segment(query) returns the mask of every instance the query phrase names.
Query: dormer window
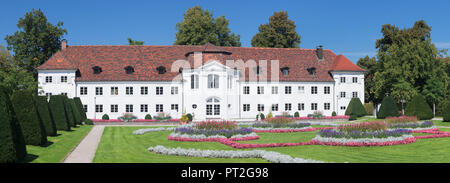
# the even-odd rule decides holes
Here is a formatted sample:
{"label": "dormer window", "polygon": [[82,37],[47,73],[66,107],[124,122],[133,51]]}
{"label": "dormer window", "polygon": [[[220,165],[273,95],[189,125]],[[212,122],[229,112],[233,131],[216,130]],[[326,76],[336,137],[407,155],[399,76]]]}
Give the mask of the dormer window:
{"label": "dormer window", "polygon": [[77,69],[75,74],[77,78],[78,77],[81,77],[81,73],[79,69]]}
{"label": "dormer window", "polygon": [[128,66],[124,68],[126,72],[126,74],[132,74],[134,72],[134,68],[132,66]]}
{"label": "dormer window", "polygon": [[100,74],[102,71],[101,67],[97,66],[96,66],[91,69],[93,69],[93,73],[96,74]]}
{"label": "dormer window", "polygon": [[280,69],[282,70],[281,71],[283,75],[288,75],[289,73],[289,67],[284,67]]}
{"label": "dormer window", "polygon": [[158,72],[158,74],[164,74],[166,72],[166,68],[164,66],[160,66],[156,68]]}
{"label": "dormer window", "polygon": [[308,71],[310,75],[314,76],[316,73],[316,68],[314,67],[310,67],[312,68],[308,68],[307,71]]}

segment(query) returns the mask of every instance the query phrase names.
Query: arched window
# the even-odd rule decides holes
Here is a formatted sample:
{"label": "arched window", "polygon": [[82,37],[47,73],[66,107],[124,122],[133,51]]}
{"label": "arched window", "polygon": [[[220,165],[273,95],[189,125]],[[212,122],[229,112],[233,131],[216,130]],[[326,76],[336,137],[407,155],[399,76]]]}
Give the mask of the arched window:
{"label": "arched window", "polygon": [[208,86],[206,87],[211,88],[219,88],[219,75],[214,74],[210,74],[209,76],[208,74],[208,83],[207,81]]}
{"label": "arched window", "polygon": [[91,69],[93,69],[93,73],[96,74],[100,74],[102,71],[101,67],[97,66],[96,66]]}
{"label": "arched window", "polygon": [[128,66],[124,68],[126,72],[126,74],[132,74],[134,72],[134,68],[132,66]]}
{"label": "arched window", "polygon": [[199,85],[199,76],[194,74],[192,75],[191,76],[191,89],[198,89]]}
{"label": "arched window", "polygon": [[164,74],[166,72],[166,68],[164,66],[160,66],[156,68],[158,72],[158,74]]}

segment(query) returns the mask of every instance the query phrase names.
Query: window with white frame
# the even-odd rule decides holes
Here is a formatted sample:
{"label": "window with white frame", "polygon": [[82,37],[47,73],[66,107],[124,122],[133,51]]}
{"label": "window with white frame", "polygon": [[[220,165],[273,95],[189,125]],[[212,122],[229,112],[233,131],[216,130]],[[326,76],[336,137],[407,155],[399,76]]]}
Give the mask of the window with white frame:
{"label": "window with white frame", "polygon": [[163,87],[156,87],[156,95],[163,95]]}
{"label": "window with white frame", "polygon": [[99,113],[103,112],[103,105],[99,104],[98,104],[96,105],[95,106],[95,112]]}
{"label": "window with white frame", "polygon": [[244,86],[243,89],[244,94],[250,94],[250,87],[248,86]]}
{"label": "window with white frame", "polygon": [[118,95],[118,87],[111,87],[111,95]]}
{"label": "window with white frame", "polygon": [[290,103],[285,103],[285,111],[291,111],[292,109],[292,104]]}
{"label": "window with white frame", "polygon": [[210,74],[209,73],[207,82],[208,86],[206,87],[211,88],[219,88],[219,75],[214,74]]}
{"label": "window with white frame", "polygon": [[133,87],[126,87],[126,95],[133,95]]}
{"label": "window with white frame", "polygon": [[272,111],[278,111],[278,104],[272,104]]}
{"label": "window with white frame", "polygon": [[156,104],[156,112],[163,112],[163,104]]}
{"label": "window with white frame", "polygon": [[292,87],[290,86],[285,86],[285,94],[291,94],[292,92]]}
{"label": "window with white frame", "polygon": [[148,104],[141,104],[140,107],[140,112],[148,112]]}
{"label": "window with white frame", "polygon": [[80,87],[80,95],[87,95],[88,90],[87,87]]}
{"label": "window with white frame", "polygon": [[298,109],[299,111],[303,111],[305,106],[304,103],[298,103]]}
{"label": "window with white frame", "polygon": [[278,94],[278,86],[272,86],[272,94]]}
{"label": "window with white frame", "polygon": [[345,83],[346,82],[346,78],[344,77],[340,77],[340,81],[341,83]]}
{"label": "window with white frame", "polygon": [[118,104],[113,104],[109,107],[112,107],[110,109],[111,113],[117,113],[118,111]]}
{"label": "window with white frame", "polygon": [[67,92],[62,92],[61,95],[63,95],[67,96]]}
{"label": "window with white frame", "polygon": [[228,89],[232,89],[233,81],[232,83],[233,76],[232,75],[228,75],[227,78],[227,87]]}
{"label": "window with white frame", "polygon": [[353,84],[354,83],[358,83],[358,78],[356,77],[352,77]]}
{"label": "window with white frame", "polygon": [[346,92],[340,92],[340,98],[346,98]]}
{"label": "window with white frame", "polygon": [[178,104],[171,104],[171,110],[174,110],[178,112]]}
{"label": "window with white frame", "polygon": [[177,95],[178,93],[178,87],[171,87],[171,94],[173,95]]}
{"label": "window with white frame", "polygon": [[330,110],[331,103],[330,105],[330,103],[324,103],[324,110]]}
{"label": "window with white frame", "polygon": [[318,104],[316,103],[311,103],[311,110],[317,110],[318,108]]}
{"label": "window with white frame", "polygon": [[311,94],[317,94],[318,92],[318,87],[316,86],[312,86],[311,89]]}
{"label": "window with white frame", "polygon": [[324,89],[324,94],[330,94],[330,88],[332,87],[328,86],[325,86]]}
{"label": "window with white frame", "polygon": [[262,86],[258,86],[257,89],[257,94],[264,94],[264,87]]}
{"label": "window with white frame", "polygon": [[67,83],[67,76],[61,76],[60,80],[62,84],[63,83]]}
{"label": "window with white frame", "polygon": [[191,89],[198,89],[199,87],[199,76],[197,75],[191,75]]}
{"label": "window with white frame", "polygon": [[52,76],[46,76],[45,78],[45,82],[48,83],[52,83]]}
{"label": "window with white frame", "polygon": [[96,95],[103,95],[103,87],[96,87]]}
{"label": "window with white frame", "polygon": [[243,111],[250,111],[250,104],[243,104]]}
{"label": "window with white frame", "polygon": [[345,110],[346,108],[346,106],[341,106],[340,108],[341,110]]}
{"label": "window with white frame", "polygon": [[131,104],[126,104],[126,112],[133,112],[133,105]]}
{"label": "window with white frame", "polygon": [[298,92],[301,94],[305,93],[304,92],[304,86],[298,86]]}
{"label": "window with white frame", "polygon": [[142,87],[140,88],[141,90],[141,95],[148,95],[148,87],[144,86],[146,87]]}
{"label": "window with white frame", "polygon": [[88,105],[83,105],[83,108],[85,112],[88,112]]}
{"label": "window with white frame", "polygon": [[352,92],[352,97],[354,98],[358,98],[358,92]]}
{"label": "window with white frame", "polygon": [[258,104],[257,106],[257,110],[261,112],[265,111],[264,110],[264,104]]}

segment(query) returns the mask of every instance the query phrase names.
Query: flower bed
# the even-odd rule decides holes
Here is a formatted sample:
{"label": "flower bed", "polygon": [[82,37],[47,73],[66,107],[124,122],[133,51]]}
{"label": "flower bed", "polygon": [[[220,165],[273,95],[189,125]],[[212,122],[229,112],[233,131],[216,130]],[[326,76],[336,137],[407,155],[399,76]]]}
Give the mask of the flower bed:
{"label": "flower bed", "polygon": [[310,120],[325,119],[349,119],[349,116],[344,115],[340,115],[338,116],[325,116],[321,118],[305,117],[295,117],[291,119],[298,120]]}
{"label": "flower bed", "polygon": [[122,120],[116,119],[105,120],[101,119],[92,119],[91,118],[92,122],[124,122]]}
{"label": "flower bed", "polygon": [[389,123],[390,124],[408,123],[413,122],[417,122],[418,120],[416,116],[400,116],[398,117],[389,117],[385,118],[385,122]]}
{"label": "flower bed", "polygon": [[148,119],[137,119],[132,122],[158,122],[158,120]]}
{"label": "flower bed", "polygon": [[400,137],[406,135],[407,135],[411,136],[412,131],[411,130],[403,129],[399,129],[380,131],[351,131],[349,132],[336,130],[334,129],[323,129],[325,130],[320,130],[317,135],[320,137],[326,138],[343,139],[376,139],[394,137]]}
{"label": "flower bed", "polygon": [[200,135],[192,135],[176,133],[173,133],[168,136],[169,141],[170,140],[179,141],[199,142],[215,142],[228,139],[232,141],[241,141],[254,140],[259,139],[259,138],[256,133],[252,133],[244,135],[235,135],[230,137],[220,136],[222,135],[207,136],[202,134]]}
{"label": "flower bed", "polygon": [[266,133],[284,133],[299,132],[303,132],[314,131],[317,129],[310,127],[306,127],[302,128],[252,128],[253,132]]}
{"label": "flower bed", "polygon": [[414,138],[418,139],[435,138],[450,137],[450,132],[441,131],[440,132],[438,128],[432,128],[434,129],[420,130],[415,130],[412,132],[417,133],[429,133],[434,135],[421,136],[417,136]]}
{"label": "flower bed", "polygon": [[434,128],[433,123],[432,121],[426,121],[421,123],[415,122],[403,123],[399,123],[389,124],[389,128],[399,129],[400,128],[404,129],[417,130],[423,130],[430,129]]}
{"label": "flower bed", "polygon": [[[314,139],[310,141],[313,144],[318,145],[339,146],[351,146],[355,147],[370,146],[390,146],[394,145],[407,144],[416,142],[416,138],[414,137],[396,138],[391,138],[384,139],[385,141],[381,139],[369,139],[372,141],[365,141],[367,140],[361,141],[342,141],[345,139],[329,139],[329,141],[322,139]],[[376,141],[376,140],[380,140],[381,141]]]}
{"label": "flower bed", "polygon": [[167,128],[158,127],[160,128],[154,128],[140,129],[133,131],[133,134],[140,135],[142,135],[149,132],[162,131],[166,131],[164,130],[171,131],[172,131],[176,128],[171,127]]}
{"label": "flower bed", "polygon": [[225,129],[219,130],[212,130],[198,129],[194,127],[189,126],[185,126],[183,127],[179,127],[174,130],[175,133],[191,135],[204,135],[208,137],[209,136],[213,136],[217,135],[224,136],[228,138],[232,137],[230,136],[240,135],[244,135],[252,133],[252,130],[248,128],[242,128],[230,130]]}

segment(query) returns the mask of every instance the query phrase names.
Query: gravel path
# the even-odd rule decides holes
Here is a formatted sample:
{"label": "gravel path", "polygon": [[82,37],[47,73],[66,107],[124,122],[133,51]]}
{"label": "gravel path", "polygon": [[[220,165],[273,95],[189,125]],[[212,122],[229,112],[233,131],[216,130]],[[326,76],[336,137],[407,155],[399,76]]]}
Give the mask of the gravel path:
{"label": "gravel path", "polygon": [[63,161],[65,163],[90,163],[93,161],[97,148],[102,136],[105,126],[106,125],[95,125],[88,134]]}

